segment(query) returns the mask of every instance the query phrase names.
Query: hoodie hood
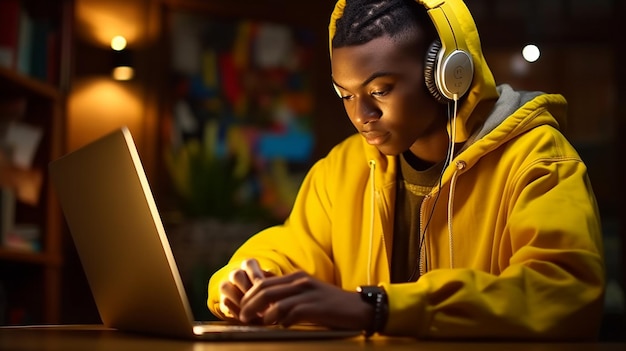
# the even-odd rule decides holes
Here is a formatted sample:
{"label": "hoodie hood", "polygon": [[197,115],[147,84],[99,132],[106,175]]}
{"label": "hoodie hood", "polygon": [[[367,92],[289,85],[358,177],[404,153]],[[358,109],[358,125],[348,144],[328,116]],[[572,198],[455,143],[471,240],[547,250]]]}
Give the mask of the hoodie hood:
{"label": "hoodie hood", "polygon": [[[460,105],[457,112],[455,131],[455,142],[457,143],[466,141],[474,130],[483,123],[487,113],[475,113],[477,106],[483,102],[489,101],[493,101],[499,97],[494,78],[487,64],[483,55],[477,28],[469,10],[462,0],[418,0],[417,2],[421,4],[427,9],[435,8],[445,2],[453,9],[454,15],[459,22],[464,33],[468,50],[472,57],[474,64],[474,75],[470,88],[464,97],[459,100]],[[332,39],[335,33],[337,19],[342,17],[346,2],[346,0],[339,0],[335,5],[334,9],[331,15],[329,26],[329,49],[332,53]],[[485,109],[477,109],[484,112]],[[451,129],[448,125],[449,134]]]}

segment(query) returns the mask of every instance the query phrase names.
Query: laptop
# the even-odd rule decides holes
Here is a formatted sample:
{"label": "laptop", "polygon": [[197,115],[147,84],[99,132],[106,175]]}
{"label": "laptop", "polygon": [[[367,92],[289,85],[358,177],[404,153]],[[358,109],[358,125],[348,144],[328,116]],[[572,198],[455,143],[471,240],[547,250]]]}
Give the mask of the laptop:
{"label": "laptop", "polygon": [[102,321],[105,326],[128,332],[142,333],[168,337],[215,340],[312,339],[346,338],[360,335],[360,331],[334,330],[312,325],[297,325],[292,327],[236,325],[220,321],[195,322],[175,260],[136,147],[129,129],[122,127],[50,163],[49,170],[52,183],[55,189],[71,235]]}

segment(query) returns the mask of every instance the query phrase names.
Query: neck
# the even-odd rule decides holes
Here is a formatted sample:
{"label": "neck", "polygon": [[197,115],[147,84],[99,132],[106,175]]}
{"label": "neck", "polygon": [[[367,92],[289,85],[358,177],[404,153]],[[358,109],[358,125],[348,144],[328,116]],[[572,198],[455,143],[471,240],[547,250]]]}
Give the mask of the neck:
{"label": "neck", "polygon": [[407,150],[415,157],[425,163],[435,164],[445,160],[450,142],[446,126],[447,120],[442,116],[440,124],[436,127],[436,131],[420,138]]}

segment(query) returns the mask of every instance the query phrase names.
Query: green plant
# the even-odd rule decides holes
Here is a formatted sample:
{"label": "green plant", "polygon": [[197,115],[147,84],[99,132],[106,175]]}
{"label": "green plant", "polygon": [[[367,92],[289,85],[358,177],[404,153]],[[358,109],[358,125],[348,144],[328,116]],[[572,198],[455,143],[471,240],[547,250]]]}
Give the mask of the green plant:
{"label": "green plant", "polygon": [[172,180],[173,186],[181,202],[181,208],[187,217],[213,217],[221,219],[231,219],[238,216],[246,205],[241,203],[238,194],[248,175],[250,168],[250,157],[247,144],[240,132],[234,128],[228,131],[225,142],[226,148],[222,154],[218,153],[218,126],[217,121],[206,123],[202,139],[191,139],[185,142],[180,148],[167,150],[165,154],[165,163]]}

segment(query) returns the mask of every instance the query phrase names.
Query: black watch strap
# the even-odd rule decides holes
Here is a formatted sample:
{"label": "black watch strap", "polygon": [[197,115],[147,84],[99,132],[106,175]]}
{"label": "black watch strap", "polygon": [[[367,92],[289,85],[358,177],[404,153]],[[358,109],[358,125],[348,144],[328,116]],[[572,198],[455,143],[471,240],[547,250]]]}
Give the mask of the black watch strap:
{"label": "black watch strap", "polygon": [[369,337],[375,333],[381,332],[386,325],[388,313],[388,301],[386,292],[381,286],[361,286],[357,288],[357,290],[363,300],[374,307],[374,318],[369,328],[365,330],[365,336]]}

